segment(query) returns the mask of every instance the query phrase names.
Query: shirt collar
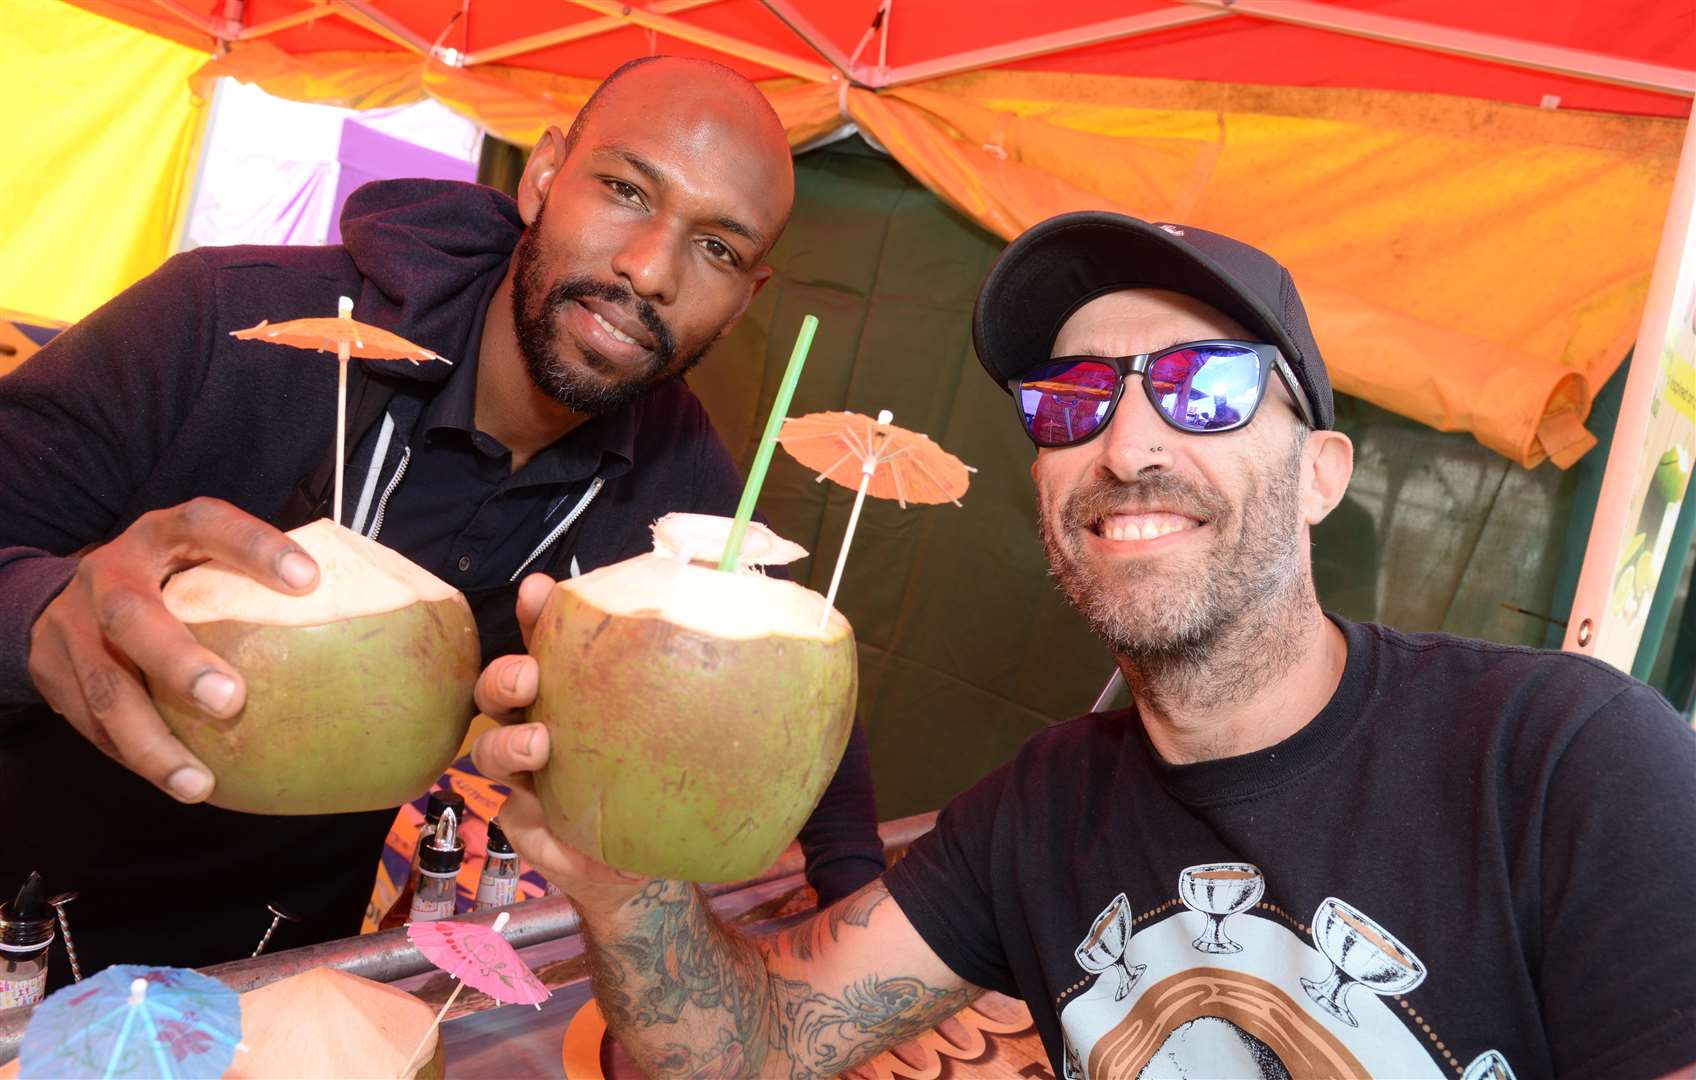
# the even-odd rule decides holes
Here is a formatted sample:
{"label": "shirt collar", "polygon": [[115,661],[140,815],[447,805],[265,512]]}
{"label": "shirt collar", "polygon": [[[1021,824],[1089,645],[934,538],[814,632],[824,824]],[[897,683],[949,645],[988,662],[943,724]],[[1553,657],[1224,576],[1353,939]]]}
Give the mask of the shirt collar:
{"label": "shirt collar", "polygon": [[[636,438],[646,401],[645,396],[612,414],[591,418],[535,455],[512,480],[521,485],[583,481],[595,474],[610,478],[627,470],[634,462]],[[425,407],[417,431],[426,438],[440,429],[461,432],[479,452],[491,457],[505,458],[507,451],[498,441],[475,428],[475,404],[477,358],[475,354],[455,365],[451,375]]]}

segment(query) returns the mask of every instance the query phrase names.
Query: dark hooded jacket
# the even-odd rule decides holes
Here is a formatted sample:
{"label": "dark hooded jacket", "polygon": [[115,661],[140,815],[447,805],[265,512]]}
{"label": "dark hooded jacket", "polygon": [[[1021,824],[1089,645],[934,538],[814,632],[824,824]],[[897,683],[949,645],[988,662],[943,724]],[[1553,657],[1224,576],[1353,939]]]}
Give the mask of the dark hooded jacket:
{"label": "dark hooded jacket", "polygon": [[[340,247],[216,247],[180,254],[49,344],[0,384],[0,744],[0,815],[7,823],[1,889],[38,867],[52,890],[78,889],[73,926],[86,967],[133,960],[200,966],[248,954],[268,921],[267,903],[291,906],[305,921],[278,933],[281,948],[357,933],[393,811],[314,817],[263,817],[177,803],[100,753],[43,704],[26,670],[31,625],[73,573],[79,551],[115,538],[147,511],[211,495],[286,529],[325,514],[332,487],[336,365],[305,353],[229,336],[233,329],[335,311],[339,295],[354,298],[354,318],[395,331],[447,358],[475,358],[484,315],[523,227],[511,200],[491,189],[432,180],[369,184],[348,199]],[[672,510],[732,514],[740,485],[733,462],[689,388],[673,380],[604,422],[617,426],[596,469],[596,494],[529,567],[561,577],[569,565],[587,571],[649,549],[651,520]],[[864,738],[857,726],[840,769],[802,835],[810,879],[827,902],[859,886],[882,869]],[[348,506],[366,477],[393,477],[405,438],[378,438],[385,415],[404,433],[449,366],[354,363],[350,380]],[[513,620],[511,589],[474,598],[487,659],[522,649]]]}

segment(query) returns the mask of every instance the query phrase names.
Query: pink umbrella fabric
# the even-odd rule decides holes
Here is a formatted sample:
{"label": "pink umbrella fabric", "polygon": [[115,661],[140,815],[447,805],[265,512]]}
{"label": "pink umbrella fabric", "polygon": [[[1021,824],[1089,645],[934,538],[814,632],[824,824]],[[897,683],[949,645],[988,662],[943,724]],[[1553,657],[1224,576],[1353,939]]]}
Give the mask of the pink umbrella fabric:
{"label": "pink umbrella fabric", "polygon": [[521,1003],[538,1007],[552,995],[499,932],[507,917],[503,911],[492,927],[446,920],[407,924],[408,937],[424,956],[444,971],[502,1004]]}

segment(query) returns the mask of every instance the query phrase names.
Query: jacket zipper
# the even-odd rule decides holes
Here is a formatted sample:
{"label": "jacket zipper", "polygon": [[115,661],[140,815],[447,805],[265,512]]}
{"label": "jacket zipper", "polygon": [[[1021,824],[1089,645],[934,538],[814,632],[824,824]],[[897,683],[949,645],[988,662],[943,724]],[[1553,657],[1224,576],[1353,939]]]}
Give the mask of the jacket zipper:
{"label": "jacket zipper", "polygon": [[508,582],[516,582],[522,573],[577,520],[588,507],[604,484],[604,478],[597,476],[592,481],[584,495],[567,515],[543,540],[529,555],[511,576]]}
{"label": "jacket zipper", "polygon": [[403,448],[403,456],[396,470],[379,501],[370,530],[366,535],[369,539],[376,540],[384,521],[388,501],[405,474],[410,458],[410,445]]}

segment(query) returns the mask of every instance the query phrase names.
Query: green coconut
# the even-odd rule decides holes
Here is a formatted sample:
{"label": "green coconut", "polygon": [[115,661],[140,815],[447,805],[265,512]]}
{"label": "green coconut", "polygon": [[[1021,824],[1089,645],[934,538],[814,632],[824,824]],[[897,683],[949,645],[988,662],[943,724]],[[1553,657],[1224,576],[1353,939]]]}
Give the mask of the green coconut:
{"label": "green coconut", "polygon": [[473,690],[480,663],[479,639],[469,605],[458,591],[386,547],[324,519],[288,534],[319,563],[320,583],[306,596],[282,595],[221,564],[207,563],[173,576],[164,589],[164,604],[202,644],[231,664],[246,681],[245,707],[232,719],[216,719],[168,695],[155,695],[155,705],[176,736],[212,770],[216,782],[208,802],[229,810],[275,815],[339,813],[394,808],[426,790],[452,761],[474,715]]}
{"label": "green coconut", "polygon": [[731,573],[714,570],[728,520],[674,515],[656,527],[656,547],[682,556],[642,555],[555,585],[530,642],[540,669],[539,693],[528,717],[549,727],[553,752],[536,785],[553,832],[572,845],[612,866],[635,872],[698,882],[748,879],[767,867],[796,836],[836,771],[852,725],[857,685],[856,647],[850,623],[810,589],[747,570]]}

